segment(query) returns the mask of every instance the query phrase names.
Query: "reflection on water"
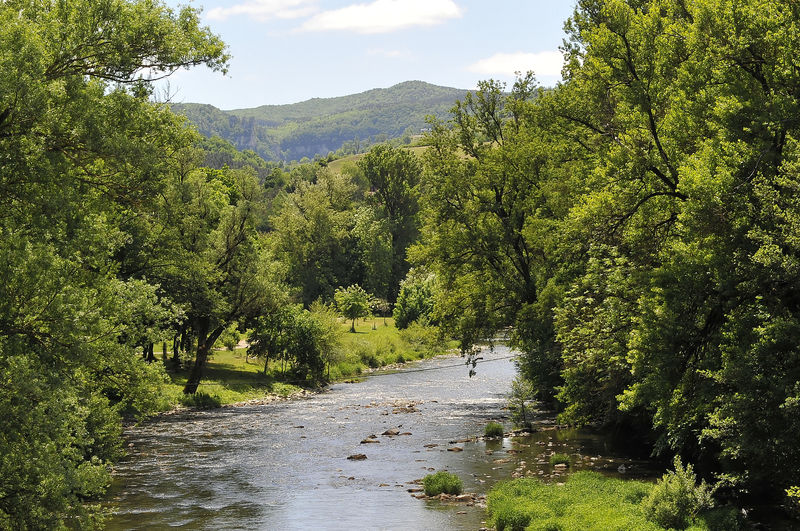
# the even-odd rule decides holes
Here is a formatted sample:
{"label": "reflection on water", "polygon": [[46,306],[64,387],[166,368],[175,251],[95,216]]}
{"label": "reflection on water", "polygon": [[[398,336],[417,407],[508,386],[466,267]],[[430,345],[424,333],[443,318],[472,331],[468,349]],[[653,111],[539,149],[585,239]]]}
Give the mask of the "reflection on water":
{"label": "reflection on water", "polygon": [[[146,529],[174,527],[194,529],[479,529],[485,516],[482,508],[415,499],[409,493],[414,481],[435,470],[448,470],[461,476],[466,491],[484,494],[495,482],[523,475],[558,481],[567,471],[550,465],[549,456],[556,452],[570,454],[573,470],[589,468],[617,475],[622,464],[626,476],[653,477],[657,472],[645,461],[630,460],[615,451],[602,436],[585,430],[555,430],[544,421],[534,435],[494,441],[477,440],[488,420],[505,420],[504,402],[515,370],[506,347],[482,354],[486,361],[472,379],[458,358],[441,358],[414,365],[415,371],[376,375],[358,384],[337,384],[322,394],[298,401],[169,415],[128,431],[129,456],[115,467],[115,480],[109,497],[117,512],[108,529]],[[366,461],[347,460],[348,455],[365,453]],[[393,427],[404,435],[380,435]],[[379,443],[362,444],[372,434]]]}

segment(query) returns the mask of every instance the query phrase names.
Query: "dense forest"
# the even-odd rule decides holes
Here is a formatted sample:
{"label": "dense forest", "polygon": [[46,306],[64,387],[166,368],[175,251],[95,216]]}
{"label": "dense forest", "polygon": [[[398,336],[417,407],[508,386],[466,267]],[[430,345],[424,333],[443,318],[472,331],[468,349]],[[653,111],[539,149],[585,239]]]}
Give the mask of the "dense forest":
{"label": "dense forest", "polygon": [[153,356],[153,344],[168,342],[192,367],[184,392],[195,394],[211,351],[228,329],[249,333],[257,356],[288,358],[294,377],[312,384],[326,381],[334,310],[354,321],[368,302],[393,309],[399,327],[416,321],[456,338],[468,357],[475,343],[506,329],[519,355],[519,370],[535,397],[568,424],[601,426],[629,434],[658,457],[681,457],[712,483],[717,500],[744,507],[763,502],[795,504],[800,482],[800,286],[797,282],[800,260],[800,68],[800,5],[776,0],[581,0],[566,25],[564,81],[551,91],[538,87],[532,74],[522,75],[511,88],[490,80],[451,104],[450,118],[432,119],[423,156],[389,144],[376,144],[361,158],[334,171],[323,163],[280,165],[219,138],[205,139],[185,119],[154,99],[150,80],[200,63],[224,72],[228,50],[189,7],[176,11],[151,0],[6,1],[0,11],[0,276],[0,528],[88,527],[102,522],[98,500],[110,483],[110,467],[122,454],[122,418],[140,419],[166,407],[162,390],[171,361]]}
{"label": "dense forest", "polygon": [[433,85],[419,81],[409,81],[384,89],[374,89],[363,93],[334,98],[317,98],[291,105],[270,105],[253,108],[222,111],[210,105],[186,103],[171,105],[174,111],[184,115],[206,136],[219,136],[231,142],[239,149],[253,150],[265,159],[272,161],[296,161],[306,158],[326,157],[329,153],[350,154],[365,151],[370,145],[391,139],[408,142],[423,129],[427,127],[426,116],[430,115],[445,118],[454,101],[463,98],[467,91]]}

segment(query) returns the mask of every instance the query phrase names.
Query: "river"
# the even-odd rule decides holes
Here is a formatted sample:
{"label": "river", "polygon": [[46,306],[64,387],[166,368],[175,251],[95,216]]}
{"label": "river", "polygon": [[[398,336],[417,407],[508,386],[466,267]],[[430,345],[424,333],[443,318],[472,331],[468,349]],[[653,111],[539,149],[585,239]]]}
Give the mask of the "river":
{"label": "river", "polygon": [[[482,352],[483,361],[471,379],[461,358],[445,357],[416,363],[405,371],[375,374],[358,383],[333,385],[325,392],[300,400],[174,414],[157,418],[126,432],[129,454],[115,468],[109,503],[116,509],[107,529],[154,529],[176,527],[187,529],[330,529],[477,530],[485,525],[484,507],[417,499],[410,491],[420,487],[413,482],[436,470],[447,470],[461,476],[465,491],[483,494],[497,481],[520,475],[531,475],[558,482],[565,472],[550,466],[546,456],[555,452],[571,454],[572,469],[591,468],[614,474],[652,477],[657,473],[648,462],[629,458],[615,451],[601,436],[587,431],[553,429],[549,420],[539,422],[535,435],[492,441],[479,439],[487,422],[498,419],[510,428],[503,408],[515,371],[510,350],[502,346]],[[365,460],[347,460],[353,454],[365,454]],[[381,435],[392,428],[405,435]],[[372,434],[379,443],[362,444]]]}

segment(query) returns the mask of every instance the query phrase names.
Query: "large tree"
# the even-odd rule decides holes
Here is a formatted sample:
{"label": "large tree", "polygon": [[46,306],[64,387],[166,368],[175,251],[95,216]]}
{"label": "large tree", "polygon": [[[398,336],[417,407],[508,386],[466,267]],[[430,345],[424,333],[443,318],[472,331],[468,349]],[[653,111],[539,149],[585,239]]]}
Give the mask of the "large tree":
{"label": "large tree", "polygon": [[[400,283],[408,272],[410,267],[406,256],[408,247],[416,241],[419,235],[419,193],[418,186],[422,172],[422,167],[416,155],[409,150],[393,147],[387,144],[380,144],[375,146],[359,160],[358,166],[370,183],[372,202],[378,218],[384,220],[383,227],[389,237],[389,248],[391,252],[389,259],[390,268],[388,282],[378,293],[389,298],[391,303],[396,299]],[[380,243],[380,235],[375,235],[373,240]]]}
{"label": "large tree", "polygon": [[416,255],[437,273],[446,289],[439,311],[465,338],[474,339],[505,325],[514,325],[514,338],[522,348],[521,367],[541,392],[560,400],[563,421],[612,423],[648,431],[657,453],[682,455],[719,480],[722,494],[781,495],[786,487],[800,483],[799,418],[800,355],[796,345],[800,326],[798,188],[799,84],[797,64],[800,11],[795,3],[772,0],[581,0],[566,27],[564,82],[516,112],[507,99],[483,89],[455,109],[453,128],[437,130],[428,168],[430,173],[423,242]]}
{"label": "large tree", "polygon": [[143,340],[155,341],[162,333],[154,328],[146,339],[131,323],[168,325],[161,311],[172,308],[149,283],[118,276],[117,250],[133,236],[124,229],[126,219],[146,214],[143,209],[164,188],[164,177],[173,170],[173,154],[187,147],[195,138],[168,109],[149,102],[149,79],[164,76],[181,67],[202,64],[223,69],[227,59],[223,43],[200,25],[197,11],[188,7],[176,12],[155,1],[77,0],[71,2],[10,0],[0,3],[0,205],[0,262],[4,281],[0,285],[0,455],[0,528],[43,528],[91,524],[93,510],[83,502],[103,492],[108,483],[109,462],[119,455],[120,413],[125,410],[142,412],[153,408],[162,371],[143,362],[136,348]]}

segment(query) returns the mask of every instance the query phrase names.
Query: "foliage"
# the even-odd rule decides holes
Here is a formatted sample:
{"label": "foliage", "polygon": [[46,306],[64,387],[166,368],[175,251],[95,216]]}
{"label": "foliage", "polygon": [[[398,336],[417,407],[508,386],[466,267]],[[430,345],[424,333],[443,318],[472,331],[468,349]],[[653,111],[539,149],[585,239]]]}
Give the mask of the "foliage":
{"label": "foliage", "polygon": [[512,421],[516,427],[530,429],[531,425],[531,419],[529,419],[529,415],[531,408],[530,402],[535,398],[535,389],[530,381],[520,376],[516,376],[512,382],[511,387],[511,391],[508,397],[508,407]]}
{"label": "foliage", "polygon": [[400,337],[408,344],[410,348],[417,352],[430,355],[440,353],[445,350],[447,346],[447,342],[440,329],[433,326],[424,326],[418,323],[414,323],[404,329],[400,330]]}
{"label": "foliage", "polygon": [[362,230],[355,231],[354,203],[359,190],[350,178],[324,170],[314,172],[314,182],[302,180],[298,182],[294,191],[285,198],[270,222],[275,229],[270,235],[270,240],[275,257],[283,264],[287,271],[287,282],[301,290],[301,300],[306,307],[319,298],[330,302],[337,287],[358,283],[363,279],[361,255],[371,253],[359,248],[358,244],[360,240],[372,245],[370,239],[364,239]]}
{"label": "foliage", "polygon": [[432,274],[427,274],[413,269],[401,283],[393,312],[396,326],[401,329],[408,328],[413,322],[424,326],[433,323],[434,315],[434,300],[435,278]]}
{"label": "foliage", "polygon": [[362,288],[356,284],[345,288],[338,288],[334,294],[334,298],[338,309],[345,318],[352,320],[351,332],[355,332],[355,320],[362,317],[369,315],[369,307],[370,295]]}
{"label": "foliage", "polygon": [[177,168],[180,156],[196,139],[181,119],[149,100],[151,79],[167,75],[182,67],[204,64],[216,70],[226,69],[227,55],[223,43],[200,24],[199,13],[191,7],[174,10],[155,0],[77,0],[68,2],[13,0],[0,3],[0,178],[0,274],[0,449],[0,526],[21,529],[99,526],[98,509],[91,502],[103,493],[109,482],[109,467],[120,455],[121,414],[145,415],[163,406],[164,368],[145,363],[140,354],[144,345],[163,338],[182,318],[182,307],[165,297],[165,285],[157,286],[144,270],[132,275],[131,249],[142,250],[151,239],[140,231],[152,213],[150,209]]}
{"label": "foliage", "polygon": [[356,163],[369,182],[375,207],[385,221],[391,252],[389,277],[385,291],[389,300],[395,300],[401,280],[406,277],[409,267],[406,257],[406,250],[417,238],[419,233],[417,216],[419,209],[418,201],[419,195],[418,185],[422,171],[421,163],[412,152],[404,149],[396,149],[384,143],[374,147]]}
{"label": "foliage", "polygon": [[800,518],[800,487],[794,486],[786,489],[786,494],[788,498],[789,510],[792,515],[796,518]]}
{"label": "foliage", "polygon": [[253,321],[250,337],[251,345],[250,352],[255,356],[264,358],[264,374],[266,375],[270,358],[289,363],[298,382],[311,384],[323,381],[324,369],[340,361],[341,328],[335,314],[331,308],[320,303],[315,303],[309,311],[298,305],[283,305],[270,309],[263,309],[257,319]]}
{"label": "foliage", "polygon": [[559,231],[558,222],[566,216],[574,191],[569,187],[578,173],[576,148],[547,130],[538,128],[530,101],[537,93],[533,78],[529,75],[519,80],[508,95],[502,83],[482,82],[476,94],[470,94],[453,108],[453,124],[435,123],[429,139],[431,146],[425,155],[426,169],[421,186],[423,198],[421,243],[412,249],[412,259],[437,275],[436,314],[460,340],[462,352],[469,353],[473,344],[512,326],[512,344],[525,353],[523,373],[535,383],[541,399],[552,400],[555,386],[560,383],[560,351],[553,347],[554,335],[550,310],[559,293],[548,286],[548,276],[557,260],[555,243]]}
{"label": "foliage", "polygon": [[680,459],[676,457],[674,461],[674,470],[665,474],[642,501],[642,506],[648,518],[665,528],[685,529],[700,512],[713,508],[713,502],[710,488],[703,481],[698,485],[692,466],[688,463],[685,468]]}
{"label": "foliage", "polygon": [[[647,482],[607,478],[595,472],[582,471],[570,475],[564,484],[545,484],[536,479],[519,479],[500,484],[491,489],[487,499],[487,509],[490,518],[489,522],[498,530],[569,530],[578,529],[599,531],[609,529],[661,530],[665,528],[647,519],[641,507],[642,501],[654,487]],[[734,509],[726,509],[704,513],[693,519],[687,529],[720,531],[739,529]]]}
{"label": "foliage", "polygon": [[498,438],[503,437],[504,433],[504,429],[502,424],[495,422],[490,422],[485,426],[484,433],[485,437],[490,438]]}
{"label": "foliage", "polygon": [[792,66],[799,42],[791,37],[800,23],[795,5],[774,0],[748,2],[649,0],[584,0],[566,23],[564,82],[550,92],[536,89],[532,76],[522,76],[508,94],[500,83],[486,82],[454,107],[450,124],[435,121],[422,184],[422,237],[411,253],[412,261],[437,274],[436,313],[446,330],[457,335],[464,353],[477,341],[510,326],[512,343],[521,350],[520,370],[536,390],[538,398],[560,409],[562,422],[624,426],[646,436],[657,455],[689,455],[707,475],[719,479],[719,493],[757,500],[781,498],[785,489],[800,482],[799,414],[800,350],[800,296],[796,279],[800,262],[798,111],[797,70]]}
{"label": "foliage", "polygon": [[457,475],[444,471],[439,471],[435,473],[427,475],[423,478],[423,483],[424,491],[427,496],[435,496],[443,493],[446,494],[456,495],[461,494],[463,487],[462,481]]}

